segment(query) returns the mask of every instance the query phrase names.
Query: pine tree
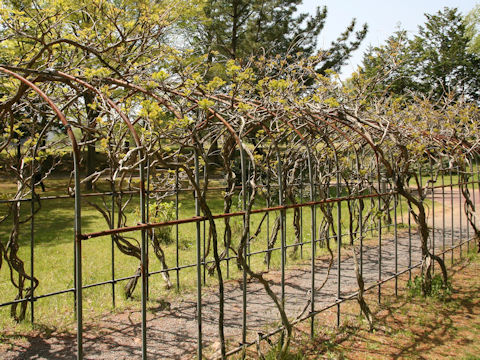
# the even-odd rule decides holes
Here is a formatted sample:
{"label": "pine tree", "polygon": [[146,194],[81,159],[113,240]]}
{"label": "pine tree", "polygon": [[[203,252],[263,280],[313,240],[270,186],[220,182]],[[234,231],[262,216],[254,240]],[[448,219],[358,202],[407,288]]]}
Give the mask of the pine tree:
{"label": "pine tree", "polygon": [[445,8],[435,14],[426,14],[427,21],[424,26],[420,26],[418,33],[411,42],[410,47],[412,53],[414,72],[418,74],[417,84],[419,90],[425,93],[431,93],[436,99],[446,93],[465,94],[473,97],[478,91],[478,58],[468,52],[469,39],[462,15],[454,8]]}
{"label": "pine tree", "polygon": [[378,95],[384,95],[387,93],[392,93],[401,96],[408,96],[409,91],[416,87],[414,80],[414,75],[412,72],[411,59],[409,48],[409,41],[406,30],[399,29],[386,40],[385,44],[375,47],[370,46],[365,53],[363,57],[363,64],[361,69],[361,73],[368,78],[372,78],[377,77],[382,74],[380,81],[376,82],[373,90]]}
{"label": "pine tree", "polygon": [[[204,9],[205,19],[199,27],[195,41],[195,46],[200,46],[205,53],[211,51],[217,52],[220,57],[242,61],[253,55],[264,54],[268,56],[284,55],[301,52],[306,56],[314,55],[318,50],[317,45],[318,36],[324,27],[327,15],[327,7],[317,7],[315,15],[311,15],[304,13],[297,14],[297,8],[303,2],[300,0],[208,0]],[[348,59],[352,51],[356,50],[368,32],[366,23],[361,30],[356,31],[356,22],[354,18],[348,27],[328,49],[322,49],[325,55],[325,61],[319,65],[318,71],[323,73],[327,69],[338,70]]]}

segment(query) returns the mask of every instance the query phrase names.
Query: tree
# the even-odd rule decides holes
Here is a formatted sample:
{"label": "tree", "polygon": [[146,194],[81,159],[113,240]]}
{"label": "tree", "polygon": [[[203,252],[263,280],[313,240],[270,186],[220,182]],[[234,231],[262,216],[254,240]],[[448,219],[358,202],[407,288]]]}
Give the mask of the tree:
{"label": "tree", "polygon": [[445,8],[433,15],[426,14],[427,20],[424,26],[419,26],[419,33],[412,41],[410,46],[412,54],[414,69],[418,75],[418,89],[424,93],[431,92],[437,100],[447,92],[452,92],[458,94],[464,93],[477,98],[478,90],[478,73],[476,69],[479,63],[479,59],[466,51],[469,43],[463,18],[456,8]]}
{"label": "tree", "polygon": [[480,4],[477,4],[465,17],[464,21],[466,29],[466,33],[469,39],[470,39],[469,43],[468,52],[479,55],[480,53],[480,33],[479,35],[480,27]]}
{"label": "tree", "polygon": [[[165,60],[172,51],[167,39],[173,30],[185,24],[189,18],[195,16],[201,11],[202,1],[159,2],[151,0],[124,0],[120,1],[86,0],[68,0],[24,1],[6,0],[0,10],[0,36],[7,41],[2,41],[2,63],[35,69],[50,68],[61,70],[76,69],[88,78],[107,75],[130,80],[147,72],[153,73],[166,64]],[[84,125],[89,128],[95,128],[98,113],[95,109],[95,95],[86,90],[82,95],[86,111]],[[90,176],[95,170],[95,151],[96,143],[92,137],[93,131],[85,133],[86,151],[84,163],[86,175]],[[91,190],[92,184],[89,180],[85,185]]]}
{"label": "tree", "polygon": [[[468,51],[470,39],[462,15],[454,8],[446,8],[434,14],[425,14],[427,20],[423,26],[419,26],[418,33],[411,39],[406,39],[405,31],[399,31],[387,40],[386,44],[369,51],[364,59],[362,72],[371,75],[378,71],[388,63],[393,66],[389,73],[381,83],[384,89],[387,83],[389,92],[400,95],[404,95],[414,91],[429,95],[434,99],[438,100],[448,93],[452,93],[456,96],[465,95],[471,100],[478,100],[479,86],[479,70],[480,58]],[[394,56],[397,60],[393,62],[385,61],[386,56]]]}
{"label": "tree", "polygon": [[[327,15],[327,7],[317,7],[315,15],[309,15],[305,13],[297,14],[297,7],[303,2],[300,0],[209,0],[204,8],[205,18],[199,25],[194,43],[202,48],[204,53],[213,51],[226,58],[233,59],[246,59],[253,55],[264,53],[268,56],[274,56],[279,55],[284,57],[289,53],[301,52],[306,56],[314,55],[317,50],[317,42],[318,36],[323,29]],[[324,49],[325,61],[317,66],[318,71],[323,73],[328,69],[338,70],[348,59],[353,51],[357,49],[367,33],[367,27],[365,23],[360,31],[355,31],[357,21],[353,19],[348,27],[328,49]]]}
{"label": "tree", "polygon": [[402,96],[407,94],[408,90],[415,87],[414,76],[410,63],[411,59],[408,49],[409,41],[405,30],[400,29],[387,39],[385,44],[377,47],[369,47],[363,57],[363,66],[360,72],[367,78],[372,79],[377,77],[380,73],[384,74],[375,85],[372,94],[383,95],[390,93]]}
{"label": "tree", "polygon": [[[168,63],[168,56],[174,54],[175,50],[168,42],[168,36],[198,11],[196,4],[201,5],[201,1],[114,0],[70,0],[14,1],[5,0],[0,2],[0,49],[2,65],[13,69],[24,68],[27,74],[34,74],[48,69],[47,73],[61,71],[80,76],[90,82],[104,76],[131,82],[144,76],[151,82],[151,76]],[[37,195],[29,193],[32,181],[37,183],[50,174],[61,154],[51,141],[45,145],[46,135],[58,121],[48,110],[44,102],[24,85],[7,77],[0,77],[0,153],[17,185],[16,199]],[[122,150],[122,145],[129,135],[128,131],[113,127],[109,128],[100,122],[111,116],[103,107],[99,94],[92,89],[81,86],[71,80],[57,76],[49,80],[53,83],[60,82],[64,87],[47,86],[44,90],[55,103],[64,104],[62,110],[73,127],[80,128],[81,148],[84,152],[83,162],[87,171],[85,183],[95,184],[96,176],[95,149],[107,146],[98,141],[107,130],[116,135],[118,140],[117,148]],[[0,244],[0,257],[4,258],[12,274],[12,282],[17,289],[19,299],[32,293],[39,282],[34,278],[34,286],[29,288],[28,284],[31,278],[25,271],[24,264],[18,255],[19,245],[25,235],[20,226],[32,219],[23,215],[22,202],[11,205],[6,215],[0,218],[0,223],[12,218],[12,229],[7,244]],[[128,160],[124,158],[122,162],[114,155],[107,155],[112,171],[105,176],[114,191],[116,186],[122,186],[123,179],[132,177],[131,170],[125,166],[117,172],[113,171]],[[123,253],[140,259],[140,247],[133,241],[117,236],[114,241]],[[130,200],[118,196],[116,200],[117,214],[117,226],[123,226],[123,211]],[[19,321],[25,317],[26,301],[18,312],[16,303],[12,308],[12,316]],[[101,206],[89,203],[102,214],[109,225],[113,226],[112,216]],[[116,101],[127,93],[123,90],[102,88],[107,95],[115,92]],[[152,233],[152,239],[157,257],[161,260],[161,249]],[[45,71],[43,76],[32,76],[31,81],[38,84],[47,80]],[[133,108],[140,106],[130,99],[121,103],[127,109],[129,102]],[[117,175],[121,178],[120,185],[115,180]],[[16,152],[12,155],[11,147],[16,147]],[[37,210],[42,203],[38,200]],[[65,139],[60,137],[62,146]],[[110,135],[110,143],[115,142]]]}

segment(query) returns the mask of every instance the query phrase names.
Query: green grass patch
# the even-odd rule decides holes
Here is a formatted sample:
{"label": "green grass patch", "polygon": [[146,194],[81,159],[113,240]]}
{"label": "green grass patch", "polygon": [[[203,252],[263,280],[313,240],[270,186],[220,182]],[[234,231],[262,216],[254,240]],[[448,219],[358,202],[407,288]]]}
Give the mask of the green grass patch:
{"label": "green grass patch", "polygon": [[[35,217],[34,226],[34,272],[39,281],[36,296],[74,288],[74,198],[41,201],[41,209]],[[112,280],[113,274],[117,279],[134,275],[140,263],[133,257],[124,255],[113,245],[111,237],[106,236],[83,241],[82,248],[83,285]],[[123,289],[126,281],[84,289],[84,310],[86,322],[112,310],[115,299],[116,311],[139,306],[140,283],[129,301],[123,297]],[[46,327],[66,328],[74,322],[74,293],[69,293],[38,299],[35,303],[35,322]],[[162,245],[168,267],[192,265],[196,263],[196,223],[178,224],[178,258],[176,243],[176,226],[171,227],[171,242]],[[178,277],[180,293],[176,292],[177,270],[168,272],[174,288],[167,290],[160,274],[152,275],[149,283],[150,307],[157,307],[159,301],[180,296],[196,289],[196,266],[179,270]],[[100,213],[87,203],[87,198],[82,198],[82,233],[89,233],[108,229],[108,225]],[[253,253],[267,249],[267,234],[271,235],[273,224],[280,212],[272,212],[264,219],[259,235],[251,240],[249,251]],[[19,236],[19,256],[24,262],[25,269],[30,273],[30,221],[21,226]],[[4,263],[0,271],[0,303],[11,301],[18,295],[11,283],[9,267]],[[196,215],[193,195],[191,191],[179,193],[179,219],[185,219]],[[287,250],[287,267],[302,264],[311,257],[311,244],[306,244],[294,254],[293,247]],[[301,239],[306,242],[311,240],[311,208],[303,208],[301,212]],[[46,181],[47,192],[41,195],[65,195],[66,182],[62,178]],[[208,196],[208,203],[215,215],[223,212],[223,191],[211,191]],[[125,210],[128,225],[135,225],[139,222],[138,210],[139,198],[135,195]],[[341,223],[344,244],[349,243],[349,219],[347,202],[341,202]],[[294,210],[287,210],[286,215],[286,246],[295,244],[295,233],[292,225]],[[242,278],[234,259],[222,264],[223,277],[227,279],[227,265],[230,279]],[[233,234],[233,247],[237,247],[243,225],[241,217],[230,218]],[[0,312],[0,327],[19,328],[10,320],[10,307],[1,307]],[[251,266],[257,271],[267,271],[264,253],[250,256]],[[153,248],[149,243],[149,272],[161,271],[161,264],[155,257]],[[202,254],[208,241],[209,225],[203,221],[200,225]],[[8,219],[0,225],[0,238],[7,239],[10,235],[12,224]],[[281,262],[280,251],[276,250],[272,252],[270,269],[279,269]],[[215,221],[221,249],[223,248],[224,219]],[[265,214],[254,214],[251,218],[251,233],[255,232]],[[21,205],[21,219],[27,218],[30,212],[30,204],[24,201]],[[255,208],[266,208],[266,198],[260,194],[257,199]],[[126,235],[135,243],[140,243],[140,230]],[[2,184],[0,189],[10,195],[15,189],[12,184]],[[217,284],[216,276],[210,276],[206,273],[205,286]],[[365,213],[379,202],[365,199]],[[240,209],[240,196],[236,193],[232,212]],[[104,206],[101,197],[89,197],[88,201]],[[323,215],[317,205],[316,210],[317,225],[321,220]],[[0,215],[6,213],[8,205],[0,204]],[[317,248],[318,257],[326,253],[326,248]],[[332,214],[336,220],[338,208],[334,203]],[[373,229],[366,234],[368,238],[377,236]],[[213,261],[213,250],[206,257],[206,261]],[[373,228],[372,218],[364,227]],[[332,249],[336,248],[335,240],[330,240]],[[280,248],[280,233],[275,246]],[[111,199],[106,196],[105,203],[109,206]],[[30,318],[30,306],[26,318]],[[354,230],[357,219],[353,219]],[[402,202],[404,213],[406,204]],[[112,253],[114,260],[112,269]]]}

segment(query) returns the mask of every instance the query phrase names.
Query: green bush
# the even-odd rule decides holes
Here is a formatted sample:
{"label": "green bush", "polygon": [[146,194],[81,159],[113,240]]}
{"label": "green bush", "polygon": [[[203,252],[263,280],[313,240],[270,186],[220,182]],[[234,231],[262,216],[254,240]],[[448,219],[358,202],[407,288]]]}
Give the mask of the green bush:
{"label": "green bush", "polygon": [[[175,219],[175,206],[174,202],[155,202],[149,205],[150,222],[162,222],[171,221]],[[165,244],[171,244],[174,240],[172,236],[172,230],[173,226],[164,226],[155,229],[155,233],[160,243]]]}
{"label": "green bush", "polygon": [[[440,274],[435,274],[432,279],[432,288],[430,296],[442,300],[444,300],[450,296],[452,293],[451,283],[447,283],[447,286],[444,286],[443,279]],[[412,280],[408,280],[407,287],[409,296],[414,297],[422,296],[422,286],[424,279],[423,275],[421,276],[417,276]]]}

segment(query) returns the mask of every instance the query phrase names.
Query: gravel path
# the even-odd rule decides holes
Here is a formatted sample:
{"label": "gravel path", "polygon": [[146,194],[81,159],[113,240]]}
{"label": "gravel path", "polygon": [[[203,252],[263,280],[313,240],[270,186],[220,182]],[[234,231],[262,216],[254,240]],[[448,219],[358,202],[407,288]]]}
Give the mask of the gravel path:
{"label": "gravel path", "polygon": [[[161,305],[148,311],[148,356],[153,359],[186,359],[195,357],[197,329],[196,316],[196,300],[194,294],[187,294],[177,302],[172,302],[168,309]],[[85,326],[84,341],[85,359],[126,359],[141,358],[141,332],[139,311],[130,311],[119,314],[109,315],[100,322]],[[28,342],[25,346],[18,346],[0,355],[1,359],[74,359],[76,351],[75,335],[61,335],[53,334],[48,337],[37,337],[27,338]],[[265,332],[265,324],[279,323],[279,316],[271,300],[266,294],[262,286],[252,281],[248,283],[248,340],[255,339],[258,330]],[[310,266],[298,267],[286,270],[286,310],[291,318],[296,317],[306,305],[311,282]],[[241,342],[242,298],[241,283],[237,281],[230,281],[226,284],[225,319],[225,335],[229,338],[230,348]],[[442,232],[443,217],[440,206],[436,203],[435,226],[435,236],[437,248],[441,249],[444,234],[447,245],[451,244],[452,230],[455,241],[459,241],[459,207],[458,191],[453,192],[454,208],[450,208],[450,194],[448,190],[445,197],[446,230]],[[206,346],[218,347],[217,336],[218,323],[217,319],[218,297],[213,291],[206,289],[203,298],[203,338]],[[341,282],[342,296],[346,296],[357,289],[354,273],[353,261],[348,250],[342,249],[344,254],[341,264]],[[337,265],[335,261],[327,282],[321,291],[317,292],[315,307],[318,309],[335,301],[337,285]],[[371,245],[364,249],[364,277],[367,285],[376,282],[378,278],[378,247]],[[387,234],[382,240],[382,279],[394,275],[394,243],[392,234]],[[408,268],[408,232],[404,228],[398,235],[398,270]],[[317,286],[325,279],[328,260],[318,258],[315,269],[315,279]],[[417,232],[412,230],[412,264],[418,263],[421,258]],[[280,271],[272,271],[264,276],[270,281],[275,292],[280,296]],[[463,215],[463,240],[466,239],[466,219]],[[441,193],[437,189],[436,202],[440,199]],[[452,210],[455,221],[452,229],[451,219]],[[476,192],[476,198],[480,200],[480,193]]]}

